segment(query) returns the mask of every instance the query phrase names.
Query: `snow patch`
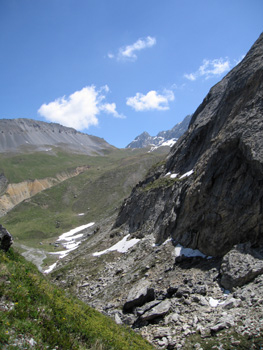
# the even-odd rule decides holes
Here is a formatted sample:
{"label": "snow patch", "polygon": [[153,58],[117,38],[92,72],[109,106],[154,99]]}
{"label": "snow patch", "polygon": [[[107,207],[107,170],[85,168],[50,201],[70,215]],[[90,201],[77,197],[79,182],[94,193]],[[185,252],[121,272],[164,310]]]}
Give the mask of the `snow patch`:
{"label": "snow patch", "polygon": [[86,214],[84,213],[79,213],[78,216],[84,216]]}
{"label": "snow patch", "polygon": [[59,237],[57,241],[65,240],[65,238],[70,237],[75,235],[75,233],[79,232],[85,229],[94,225],[94,222],[91,222],[91,223],[84,225],[80,226],[69,231],[65,233],[60,236]]}
{"label": "snow patch", "polygon": [[45,274],[49,273],[56,267],[57,263],[58,262],[55,263],[51,265],[50,265],[48,269],[44,270],[44,273],[47,273]]}
{"label": "snow patch", "polygon": [[166,173],[165,177],[170,176],[170,178],[173,178],[171,179],[178,177],[179,174],[175,173],[171,174],[173,173],[170,172]]}
{"label": "snow patch", "polygon": [[180,179],[182,179],[186,177],[188,177],[193,174],[194,170],[193,172],[193,169],[187,172],[181,176],[180,175]]}
{"label": "snow patch", "polygon": [[159,139],[160,140],[158,144],[159,145],[156,145],[152,147],[151,147],[150,151],[147,152],[149,153],[159,148],[160,147],[167,146],[171,147],[176,143],[178,139],[174,138],[169,140],[164,141],[164,138],[162,137],[154,137],[154,141],[155,139]]}
{"label": "snow patch", "polygon": [[162,246],[167,244],[168,243],[172,241],[172,238],[169,238],[167,239],[162,243],[160,244],[153,243],[152,246],[153,247],[159,247],[161,244]]}
{"label": "snow patch", "polygon": [[131,234],[128,234],[120,241],[111,247],[103,251],[93,253],[93,256],[98,256],[102,255],[111,251],[115,251],[115,250],[121,253],[126,253],[128,250],[130,248],[140,241],[140,239],[132,238],[134,239],[128,240],[127,240],[130,235]]}
{"label": "snow patch", "polygon": [[179,244],[175,247],[175,256],[177,257],[181,256],[190,257],[197,257],[199,256],[203,258],[207,258],[207,256],[205,255],[197,249],[186,248]]}
{"label": "snow patch", "polygon": [[[226,300],[222,301],[219,299],[220,300],[216,299],[215,299],[211,297],[209,299],[209,303],[211,307],[217,307],[217,306],[225,304]],[[225,294],[224,297],[227,297]]]}
{"label": "snow patch", "polygon": [[[51,252],[48,254],[53,255],[59,255],[59,259],[62,259],[67,256],[70,252],[74,250],[81,244],[81,240],[80,240],[83,236],[83,234],[75,234],[85,229],[94,225],[94,222],[91,222],[91,223],[77,227],[59,236],[59,237],[56,242],[63,241],[62,245],[66,250],[54,252]],[[45,270],[44,273],[48,273],[52,271],[55,268],[57,263],[54,263]]]}
{"label": "snow patch", "polygon": [[220,300],[215,299],[211,297],[209,299],[209,303],[211,307],[216,307],[220,304]]}
{"label": "snow patch", "polygon": [[178,140],[174,139],[170,139],[170,140],[165,141],[160,145],[163,146],[168,146],[172,147],[176,142]]}

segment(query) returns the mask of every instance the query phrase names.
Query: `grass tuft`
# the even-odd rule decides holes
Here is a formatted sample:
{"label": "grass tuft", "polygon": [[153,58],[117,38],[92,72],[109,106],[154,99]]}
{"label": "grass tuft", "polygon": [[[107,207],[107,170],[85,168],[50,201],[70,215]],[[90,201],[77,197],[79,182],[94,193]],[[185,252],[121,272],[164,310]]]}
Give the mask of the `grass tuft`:
{"label": "grass tuft", "polygon": [[0,278],[0,349],[15,349],[28,348],[30,343],[34,345],[35,349],[73,349],[105,350],[109,349],[130,350],[153,349],[153,347],[137,334],[130,329],[116,325],[113,321],[72,296],[66,295],[65,292],[54,286],[38,271],[34,265],[28,262],[11,248],[8,253],[0,252],[1,273]]}

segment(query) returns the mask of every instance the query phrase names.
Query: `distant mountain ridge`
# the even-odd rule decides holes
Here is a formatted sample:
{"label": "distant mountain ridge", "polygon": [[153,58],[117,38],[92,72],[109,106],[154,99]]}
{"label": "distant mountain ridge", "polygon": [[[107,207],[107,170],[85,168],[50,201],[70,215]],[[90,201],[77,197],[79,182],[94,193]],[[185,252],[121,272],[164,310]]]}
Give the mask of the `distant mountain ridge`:
{"label": "distant mountain ridge", "polygon": [[20,119],[0,119],[0,153],[7,152],[34,151],[51,151],[53,147],[60,147],[64,150],[75,153],[90,154],[99,154],[105,149],[110,149],[114,148],[103,139],[79,132],[72,128],[66,127],[56,123],[51,123],[23,118]]}
{"label": "distant mountain ridge", "polygon": [[147,147],[152,145],[157,147],[164,146],[171,146],[184,134],[187,129],[190,122],[191,118],[192,115],[187,115],[183,120],[183,121],[177,124],[171,129],[166,131],[162,131],[157,134],[157,136],[151,136],[148,132],[144,132],[138,136],[130,143],[125,147],[128,148],[142,148]]}

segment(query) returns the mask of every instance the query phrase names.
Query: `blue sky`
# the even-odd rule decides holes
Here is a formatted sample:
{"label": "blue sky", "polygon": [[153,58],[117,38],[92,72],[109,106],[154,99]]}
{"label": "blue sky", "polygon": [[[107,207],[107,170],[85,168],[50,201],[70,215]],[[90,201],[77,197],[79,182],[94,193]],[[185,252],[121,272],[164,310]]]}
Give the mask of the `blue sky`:
{"label": "blue sky", "polygon": [[262,31],[263,5],[262,0],[104,0],[0,0],[0,118],[29,118],[58,123],[75,128],[80,131],[101,137],[117,147],[124,147],[145,130],[154,136],[160,131],[170,129],[188,114],[193,113],[213,85],[217,82],[245,55]]}

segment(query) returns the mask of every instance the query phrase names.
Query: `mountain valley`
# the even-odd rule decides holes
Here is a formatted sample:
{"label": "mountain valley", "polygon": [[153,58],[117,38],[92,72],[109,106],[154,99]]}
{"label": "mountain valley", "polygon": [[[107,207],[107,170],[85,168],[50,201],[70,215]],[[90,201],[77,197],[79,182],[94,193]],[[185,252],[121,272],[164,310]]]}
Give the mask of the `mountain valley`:
{"label": "mountain valley", "polygon": [[[13,236],[15,249],[34,262],[43,254],[38,267],[55,288],[63,289],[69,295],[73,295],[123,327],[128,326],[141,335],[157,349],[261,349],[263,345],[263,186],[263,33],[244,58],[244,59],[211,89],[193,115],[185,118],[183,125],[190,125],[172,147],[161,147],[151,150],[151,145],[160,146],[162,140],[178,138],[162,131],[154,143],[153,138],[145,134],[137,138],[124,149],[117,149],[98,138],[88,136],[62,126],[28,120],[4,121],[4,126],[0,125],[0,141],[1,145],[0,164],[1,177],[0,188],[1,223]],[[105,349],[140,349],[137,345],[111,345],[107,339]],[[0,283],[12,280],[12,274],[4,265]],[[13,248],[7,257],[1,252],[2,261],[12,260]],[[0,299],[5,308],[7,293]],[[152,348],[146,341],[141,349]],[[3,324],[11,320],[0,321],[0,331]],[[37,343],[30,348],[38,348]]]}

